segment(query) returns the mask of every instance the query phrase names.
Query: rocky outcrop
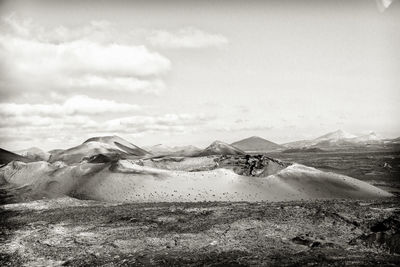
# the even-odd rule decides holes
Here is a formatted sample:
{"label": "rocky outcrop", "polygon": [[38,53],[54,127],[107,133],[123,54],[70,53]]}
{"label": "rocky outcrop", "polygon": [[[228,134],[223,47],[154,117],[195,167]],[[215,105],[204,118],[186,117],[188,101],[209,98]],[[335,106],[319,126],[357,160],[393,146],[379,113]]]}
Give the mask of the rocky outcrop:
{"label": "rocky outcrop", "polygon": [[240,175],[260,177],[265,177],[274,174],[290,165],[289,163],[285,163],[275,159],[266,156],[261,154],[257,155],[250,155],[249,154],[245,155],[231,156],[228,155],[220,157],[217,161],[220,167],[232,169],[236,173]]}
{"label": "rocky outcrop", "polygon": [[370,232],[365,233],[349,242],[350,245],[357,245],[362,244],[367,246],[385,250],[387,250],[391,253],[395,253],[400,254],[400,212],[398,211],[386,219],[375,222],[370,228]]}

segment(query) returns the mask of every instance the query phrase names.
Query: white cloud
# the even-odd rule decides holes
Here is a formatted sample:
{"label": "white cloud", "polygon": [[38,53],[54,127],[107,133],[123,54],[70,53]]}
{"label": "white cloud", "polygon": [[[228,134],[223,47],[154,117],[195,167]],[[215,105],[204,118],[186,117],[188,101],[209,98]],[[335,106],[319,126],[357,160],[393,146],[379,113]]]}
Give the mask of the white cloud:
{"label": "white cloud", "polygon": [[[7,67],[0,78],[2,79],[2,90],[18,90],[23,91],[50,90],[75,91],[85,89],[94,90],[120,90],[132,92],[156,93],[165,87],[163,80],[165,74],[169,71],[171,63],[168,59],[156,52],[151,51],[143,45],[134,45],[115,43],[102,43],[95,40],[85,39],[79,39],[81,32],[76,34],[77,39],[71,37],[74,33],[70,30],[64,34],[70,37],[60,38],[57,42],[50,42],[46,36],[50,35],[47,31],[31,22],[19,21],[12,17],[4,20],[1,29],[4,33],[0,38],[0,59]],[[100,27],[92,23],[91,27]],[[55,32],[68,31],[59,29]],[[102,34],[107,35],[104,31]]]}
{"label": "white cloud", "polygon": [[86,96],[82,95],[78,95],[66,100],[64,104],[62,105],[63,109],[68,114],[85,114],[92,115],[106,113],[111,113],[115,112],[116,113],[123,112],[136,111],[140,109],[139,105],[135,105],[129,104],[116,102],[112,100],[98,99],[90,98]]}
{"label": "white cloud", "polygon": [[[150,116],[140,115],[102,121],[96,121],[87,116],[75,115],[67,115],[58,117],[54,117],[33,114],[31,115],[0,116],[0,146],[2,143],[10,145],[16,142],[12,140],[18,140],[18,146],[13,149],[22,149],[24,143],[20,140],[27,140],[26,145],[31,146],[34,144],[47,146],[49,149],[48,139],[56,136],[61,139],[68,136],[63,145],[65,147],[77,145],[77,139],[86,139],[90,137],[101,135],[108,135],[141,136],[153,133],[160,134],[179,134],[192,132],[205,125],[214,118],[201,114],[171,114]],[[59,140],[56,142],[60,146]]]}
{"label": "white cloud", "polygon": [[116,43],[122,43],[126,44],[126,42],[131,36],[124,33],[120,33],[114,26],[113,24],[108,21],[104,20],[91,21],[86,24],[68,27],[61,25],[54,28],[45,28],[37,24],[30,19],[22,18],[13,13],[4,17],[0,22],[2,25],[3,31],[14,36],[17,36],[26,39],[33,39],[45,43],[51,43],[55,44],[66,43],[81,40],[91,41],[93,42],[105,44]]}
{"label": "white cloud", "polygon": [[150,33],[148,37],[148,40],[152,45],[167,48],[196,48],[213,47],[217,47],[228,44],[228,40],[225,36],[218,34],[213,34],[202,31],[202,30],[190,27],[188,27],[179,30],[175,33],[162,30],[156,30]]}
{"label": "white cloud", "polygon": [[[16,133],[21,131],[39,136],[43,135],[48,136],[57,132],[63,135],[85,133],[103,134],[106,133],[130,133],[128,134],[151,132],[183,132],[194,129],[198,126],[206,124],[210,120],[214,119],[214,117],[201,114],[175,114],[153,115],[138,115],[126,117],[128,113],[142,110],[141,106],[117,102],[112,100],[98,99],[93,98],[83,95],[77,95],[66,100],[62,103],[36,104],[0,103],[0,127],[4,134]],[[115,117],[122,114],[123,117]],[[109,118],[106,120],[101,118]]]}
{"label": "white cloud", "polygon": [[[70,116],[54,117],[38,115],[16,115],[18,116],[6,117],[1,117],[0,123],[0,127],[4,133],[7,132],[17,132],[22,131],[31,134],[32,136],[36,136],[40,133],[39,129],[44,129],[49,135],[54,134],[53,129],[61,129],[73,131],[77,129],[78,125],[80,129],[85,128],[94,127],[96,126],[96,122],[86,116]],[[64,132],[65,135],[68,132]]]}
{"label": "white cloud", "polygon": [[88,89],[101,90],[106,90],[111,88],[117,91],[126,92],[131,92],[140,91],[157,94],[158,93],[166,88],[164,81],[161,79],[140,79],[132,77],[105,77],[97,75],[88,75],[82,76],[79,79],[72,77],[69,78],[62,83],[60,80],[60,84],[66,88]]}
{"label": "white cloud", "polygon": [[[114,29],[109,21],[101,20],[103,21],[91,21],[89,24],[73,28],[69,28],[64,26],[60,26],[50,31],[41,31],[38,35],[41,39],[47,42],[58,43],[69,42],[77,40],[90,40],[95,41],[101,43],[111,43],[116,41],[120,36],[115,35],[119,32]],[[118,42],[121,40],[117,40]]]}
{"label": "white cloud", "polygon": [[378,10],[381,12],[383,12],[392,4],[393,0],[376,0],[377,6],[378,6]]}
{"label": "white cloud", "polygon": [[114,113],[136,111],[140,109],[140,107],[136,105],[121,103],[111,100],[97,99],[82,95],[78,95],[67,99],[63,104],[26,104],[4,103],[0,103],[0,118],[8,117],[10,119],[14,119],[19,116],[42,116],[45,120],[46,116],[49,120],[49,118],[74,115],[95,115],[107,113]]}
{"label": "white cloud", "polygon": [[225,36],[205,32],[199,29],[189,27],[173,32],[158,30],[137,29],[133,30],[117,30],[109,21],[93,21],[85,25],[71,27],[59,26],[55,28],[44,28],[31,20],[21,19],[14,14],[1,18],[0,29],[3,33],[0,37],[0,59],[7,68],[3,70],[0,79],[0,88],[3,94],[15,95],[19,92],[41,92],[49,90],[64,92],[79,93],[88,90],[116,91],[157,94],[166,88],[164,80],[171,67],[171,63],[169,59],[158,53],[150,50],[143,44],[148,42],[154,46],[169,48],[199,48],[225,45],[229,42]]}
{"label": "white cloud", "polygon": [[[144,93],[157,94],[166,88],[166,76],[172,67],[169,59],[145,46],[151,42],[154,46],[195,48],[219,46],[227,43],[227,39],[219,35],[206,33],[198,29],[188,28],[172,33],[142,29],[115,29],[113,25],[106,21],[97,21],[78,27],[70,27],[60,26],[53,29],[45,28],[30,20],[22,20],[13,15],[0,20],[0,60],[1,64],[0,75],[0,93],[10,99],[5,103],[0,103],[0,142],[14,143],[10,140],[33,140],[44,143],[55,136],[60,138],[68,136],[68,143],[72,142],[70,138],[87,136],[112,134],[141,135],[150,133],[165,134],[195,131],[207,124],[212,117],[192,114],[163,114],[159,108],[157,115],[139,115],[127,117],[130,112],[142,111],[140,106],[100,98],[120,93],[132,99],[132,93]],[[31,95],[32,101],[38,101],[38,97],[43,97],[43,102],[39,104],[29,103]],[[12,103],[11,99],[28,100],[24,104]],[[99,97],[91,98],[86,95]]]}
{"label": "white cloud", "polygon": [[192,114],[164,114],[166,115],[154,116],[133,116],[115,119],[107,121],[104,128],[108,131],[125,132],[137,133],[138,132],[143,132],[172,131],[187,131],[189,126],[191,127],[205,124],[214,117],[207,116],[203,114],[196,115]]}

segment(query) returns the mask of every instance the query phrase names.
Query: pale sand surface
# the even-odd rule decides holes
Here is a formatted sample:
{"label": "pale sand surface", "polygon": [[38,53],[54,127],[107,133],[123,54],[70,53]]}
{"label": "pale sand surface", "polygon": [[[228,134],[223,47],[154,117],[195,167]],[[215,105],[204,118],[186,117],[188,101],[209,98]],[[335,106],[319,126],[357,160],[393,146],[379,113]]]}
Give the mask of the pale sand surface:
{"label": "pale sand surface", "polygon": [[346,176],[322,171],[299,164],[294,164],[273,175],[265,177],[252,177],[239,175],[228,169],[220,168],[211,170],[190,172],[178,170],[168,170],[145,166],[141,166],[130,160],[121,160],[116,163],[105,163],[95,164],[84,162],[70,166],[40,162],[29,163],[15,162],[9,164],[0,170],[0,175],[6,183],[29,187],[28,194],[34,194],[38,196],[55,197],[66,196],[110,202],[187,202],[210,201],[281,201],[309,199],[331,199],[335,198],[362,199],[385,197],[392,195],[365,182]]}

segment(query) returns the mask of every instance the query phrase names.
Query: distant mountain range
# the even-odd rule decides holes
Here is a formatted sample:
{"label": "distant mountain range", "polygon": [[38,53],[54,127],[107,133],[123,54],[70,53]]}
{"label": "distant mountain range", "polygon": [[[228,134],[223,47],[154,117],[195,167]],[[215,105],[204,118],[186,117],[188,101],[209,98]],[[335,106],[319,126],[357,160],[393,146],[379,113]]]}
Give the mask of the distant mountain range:
{"label": "distant mountain range", "polygon": [[286,143],[282,145],[287,148],[307,148],[334,149],[366,148],[380,148],[389,147],[396,144],[396,139],[385,139],[381,138],[373,132],[365,135],[356,135],[340,130],[336,131],[332,132],[310,140],[304,140]]}
{"label": "distant mountain range", "polygon": [[242,155],[246,153],[237,147],[218,140],[210,144],[210,145],[203,149],[198,148],[194,146],[188,145],[190,146],[178,146],[172,147],[160,144],[145,148],[150,152],[155,156],[165,155],[174,156],[182,156],[195,157],[199,156],[222,155]]}
{"label": "distant mountain range", "polygon": [[97,161],[114,160],[122,158],[134,159],[148,157],[170,156],[179,157],[192,157],[216,155],[242,155],[248,153],[259,153],[275,151],[275,152],[294,153],[312,153],[336,150],[357,149],[391,149],[400,150],[400,137],[393,139],[384,139],[372,132],[365,135],[355,135],[341,130],[337,130],[313,139],[296,141],[280,145],[257,136],[246,138],[230,144],[220,141],[215,141],[207,147],[203,149],[190,145],[186,146],[178,146],[172,147],[160,144],[143,149],[117,136],[110,136],[94,137],[89,139],[77,146],[67,149],[57,149],[46,152],[38,148],[31,148],[14,153],[0,148],[0,164],[6,164],[11,161],[15,160],[24,162],[39,161],[47,161],[51,162],[62,161],[68,164],[78,163],[83,160],[92,161]]}
{"label": "distant mountain range", "polygon": [[203,150],[197,153],[193,154],[193,156],[200,156],[219,155],[244,155],[245,153],[244,151],[238,148],[218,140],[216,141],[215,141]]}
{"label": "distant mountain range", "polygon": [[153,146],[144,147],[145,150],[148,151],[154,155],[162,155],[183,156],[189,156],[196,153],[200,152],[202,150],[199,148],[191,145],[185,146],[169,146],[162,144],[158,144]]}

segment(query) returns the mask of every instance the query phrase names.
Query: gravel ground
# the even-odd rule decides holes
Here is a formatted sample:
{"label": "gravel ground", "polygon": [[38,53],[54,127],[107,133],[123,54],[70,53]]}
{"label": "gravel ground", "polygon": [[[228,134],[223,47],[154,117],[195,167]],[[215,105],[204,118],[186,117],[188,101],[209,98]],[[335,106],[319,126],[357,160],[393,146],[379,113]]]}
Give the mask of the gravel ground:
{"label": "gravel ground", "polygon": [[29,203],[7,204],[0,205],[0,266],[147,266],[151,265],[160,266],[184,265],[189,266],[261,266],[311,266],[376,265],[398,266],[400,262],[400,217],[399,198],[374,201],[351,201],[347,200],[307,201],[267,203],[234,203],[214,202],[190,203],[111,204],[63,198],[59,199],[34,201]]}

